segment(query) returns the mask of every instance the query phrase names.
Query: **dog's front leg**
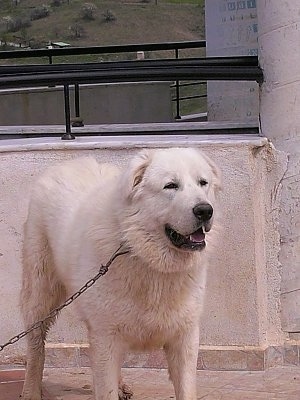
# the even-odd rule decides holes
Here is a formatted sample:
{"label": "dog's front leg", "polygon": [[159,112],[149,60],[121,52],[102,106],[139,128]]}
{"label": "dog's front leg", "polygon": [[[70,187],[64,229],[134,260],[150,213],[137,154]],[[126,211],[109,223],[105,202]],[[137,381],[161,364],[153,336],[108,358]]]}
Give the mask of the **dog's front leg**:
{"label": "dog's front leg", "polygon": [[199,330],[198,326],[196,326],[188,332],[182,332],[171,341],[167,343],[164,347],[168,363],[170,378],[174,385],[176,400],[197,400],[196,387],[196,375],[199,341]]}
{"label": "dog's front leg", "polygon": [[122,344],[117,335],[107,335],[107,332],[101,332],[94,330],[89,332],[90,351],[90,355],[93,378],[95,396],[95,400],[118,400],[119,396],[118,389],[121,372],[121,365],[123,360],[124,350]]}

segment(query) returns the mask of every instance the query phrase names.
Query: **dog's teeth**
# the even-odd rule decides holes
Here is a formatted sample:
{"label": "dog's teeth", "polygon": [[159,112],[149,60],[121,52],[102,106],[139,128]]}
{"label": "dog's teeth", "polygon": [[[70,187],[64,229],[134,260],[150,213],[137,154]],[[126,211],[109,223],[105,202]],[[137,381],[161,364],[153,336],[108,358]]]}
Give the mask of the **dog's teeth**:
{"label": "dog's teeth", "polygon": [[189,241],[192,242],[198,242],[194,240],[192,235],[189,236]]}

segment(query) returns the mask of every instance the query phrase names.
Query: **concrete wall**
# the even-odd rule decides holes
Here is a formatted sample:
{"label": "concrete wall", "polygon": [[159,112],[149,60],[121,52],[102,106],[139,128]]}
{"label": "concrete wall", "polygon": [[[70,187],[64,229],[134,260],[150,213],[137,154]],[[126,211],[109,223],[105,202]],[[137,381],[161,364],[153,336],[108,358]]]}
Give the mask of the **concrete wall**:
{"label": "concrete wall", "polygon": [[[141,147],[197,146],[209,154],[220,166],[223,172],[224,189],[221,195],[219,220],[221,227],[219,234],[219,241],[208,274],[207,298],[201,326],[201,345],[209,346],[246,346],[263,348],[269,345],[279,345],[283,339],[280,323],[280,266],[278,260],[279,245],[278,226],[278,203],[280,196],[278,185],[285,167],[285,156],[279,153],[263,138],[247,136],[224,137],[177,134],[176,139],[164,136],[130,138],[125,136],[121,139],[109,138],[79,138],[72,142],[62,142],[58,139],[27,139],[0,142],[0,274],[0,344],[22,329],[18,303],[21,274],[21,265],[20,254],[22,242],[22,225],[25,219],[30,188],[36,176],[49,166],[63,160],[86,155],[93,155],[100,161],[108,161],[124,166],[129,158]],[[49,337],[49,343],[81,343],[86,341],[84,329],[73,314],[72,307],[64,311]],[[0,361],[18,361],[24,352],[24,341],[0,353]]]}
{"label": "concrete wall", "polygon": [[[140,83],[101,84],[93,85],[80,85],[80,115],[85,124],[135,123],[158,122],[169,122],[173,120],[172,112],[170,82],[145,82]],[[0,125],[42,125],[63,124],[65,120],[64,113],[64,96],[62,87],[39,88],[0,90]],[[70,101],[72,116],[75,117],[74,104],[74,91],[71,86],[70,91],[71,97]]]}

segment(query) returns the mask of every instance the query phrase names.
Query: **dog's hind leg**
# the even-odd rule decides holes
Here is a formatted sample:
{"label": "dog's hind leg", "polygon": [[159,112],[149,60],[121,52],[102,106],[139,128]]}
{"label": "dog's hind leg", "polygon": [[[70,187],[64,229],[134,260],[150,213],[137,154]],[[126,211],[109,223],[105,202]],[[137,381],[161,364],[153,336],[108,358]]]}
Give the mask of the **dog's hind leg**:
{"label": "dog's hind leg", "polygon": [[[45,237],[37,232],[33,235],[29,235],[27,226],[27,232],[25,233],[23,263],[23,278],[21,296],[21,308],[26,329],[36,322],[42,320],[49,314],[51,310],[59,305],[65,298],[65,289],[59,282],[57,277],[55,276],[50,248]],[[35,329],[27,335],[27,361],[25,379],[24,385],[21,397],[24,400],[42,400],[42,380],[45,355],[45,341],[47,333],[54,321],[54,317],[45,321],[40,328]]]}

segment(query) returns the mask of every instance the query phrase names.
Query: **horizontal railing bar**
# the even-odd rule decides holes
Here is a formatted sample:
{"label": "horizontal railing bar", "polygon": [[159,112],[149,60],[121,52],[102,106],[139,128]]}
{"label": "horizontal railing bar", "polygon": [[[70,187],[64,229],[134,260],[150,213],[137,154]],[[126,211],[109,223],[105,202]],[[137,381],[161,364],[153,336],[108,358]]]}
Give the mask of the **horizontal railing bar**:
{"label": "horizontal railing bar", "polygon": [[140,68],[156,66],[166,67],[183,65],[188,66],[228,66],[249,67],[258,65],[258,58],[255,56],[243,56],[241,57],[218,57],[196,58],[172,59],[147,60],[129,61],[102,62],[100,63],[79,63],[73,64],[66,63],[60,64],[34,65],[24,65],[0,66],[0,74],[9,74],[20,73],[35,72],[33,73],[42,72],[77,71],[117,69],[132,67],[130,68]]}
{"label": "horizontal railing bar", "polygon": [[[208,96],[205,94],[203,95],[194,95],[181,97],[180,96],[178,100],[185,100],[197,98],[205,98]],[[177,98],[172,98],[172,101],[177,101]]]}
{"label": "horizontal railing bar", "polygon": [[233,69],[227,70],[224,68],[216,68],[213,72],[201,67],[196,70],[188,68],[183,68],[171,70],[166,72],[158,70],[146,71],[126,71],[126,74],[122,71],[114,71],[112,72],[102,71],[90,73],[65,73],[30,75],[24,75],[5,77],[0,77],[0,88],[37,87],[47,85],[82,84],[110,83],[144,81],[162,81],[187,80],[199,78],[207,80],[250,81],[258,81],[260,77],[259,68],[246,68],[234,70]]}
{"label": "horizontal railing bar", "polygon": [[71,55],[101,54],[110,53],[123,53],[141,51],[153,51],[168,50],[183,49],[202,48],[206,47],[206,40],[201,40],[199,41],[185,41],[177,42],[155,43],[134,44],[122,45],[97,46],[83,47],[68,47],[64,48],[42,49],[15,50],[1,51],[0,54],[0,59],[26,58],[62,56]]}
{"label": "horizontal railing bar", "polygon": [[[194,81],[196,82],[188,83],[179,83],[179,87],[182,88],[180,87],[194,86],[201,85],[205,85],[208,83],[205,81]],[[170,86],[171,88],[176,87],[176,84],[171,84]]]}
{"label": "horizontal railing bar", "polygon": [[56,70],[52,65],[48,65],[42,70],[25,68],[22,73],[21,65],[18,70],[14,71],[0,70],[0,88],[12,88],[21,87],[42,86],[52,84],[56,85],[73,84],[78,83],[78,84],[118,82],[150,81],[155,80],[162,81],[185,80],[223,80],[256,81],[261,82],[263,78],[262,71],[258,66],[241,66],[225,64],[219,62],[206,64],[203,59],[195,59],[191,62],[185,59],[177,60],[152,61],[151,64],[140,62],[137,66],[136,62],[132,62],[122,63],[120,67],[117,61],[112,67],[111,63],[102,63],[95,65],[91,68],[85,69],[85,65],[80,65],[75,68],[66,64],[64,70]]}

